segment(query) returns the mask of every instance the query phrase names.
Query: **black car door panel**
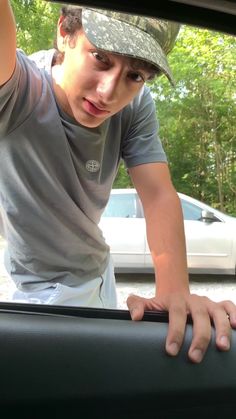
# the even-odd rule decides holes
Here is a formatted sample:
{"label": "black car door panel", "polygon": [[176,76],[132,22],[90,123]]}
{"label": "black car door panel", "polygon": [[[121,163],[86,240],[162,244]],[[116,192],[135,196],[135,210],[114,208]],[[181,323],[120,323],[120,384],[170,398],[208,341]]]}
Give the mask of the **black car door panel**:
{"label": "black car door panel", "polygon": [[[192,334],[192,324],[187,325],[185,341],[180,354],[175,358],[168,356],[164,349],[168,317],[162,313],[147,313],[143,322],[131,322],[128,312],[124,311],[29,305],[0,303],[0,369],[1,373],[0,388],[0,408],[9,412],[13,409],[20,411],[28,406],[31,412],[42,409],[63,415],[67,412],[83,411],[83,417],[96,417],[97,410],[103,405],[103,417],[117,418],[122,417],[148,417],[151,413],[153,417],[175,417],[179,409],[182,418],[194,409],[202,414],[207,413],[209,418],[209,409],[219,412],[228,409],[228,414],[235,412],[236,372],[236,331],[232,335],[232,350],[221,354],[215,347],[213,330],[212,342],[202,363],[196,366],[188,360],[187,353]],[[148,416],[143,415],[147,410]]]}

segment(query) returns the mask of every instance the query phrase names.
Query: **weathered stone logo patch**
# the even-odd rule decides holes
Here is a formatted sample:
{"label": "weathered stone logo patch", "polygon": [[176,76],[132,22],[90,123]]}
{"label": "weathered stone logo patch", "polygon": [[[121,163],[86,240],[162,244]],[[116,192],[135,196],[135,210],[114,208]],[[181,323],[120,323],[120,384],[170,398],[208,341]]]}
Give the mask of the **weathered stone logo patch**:
{"label": "weathered stone logo patch", "polygon": [[100,168],[100,163],[98,161],[94,160],[88,160],[86,163],[86,167],[87,171],[91,172],[92,173],[98,172]]}

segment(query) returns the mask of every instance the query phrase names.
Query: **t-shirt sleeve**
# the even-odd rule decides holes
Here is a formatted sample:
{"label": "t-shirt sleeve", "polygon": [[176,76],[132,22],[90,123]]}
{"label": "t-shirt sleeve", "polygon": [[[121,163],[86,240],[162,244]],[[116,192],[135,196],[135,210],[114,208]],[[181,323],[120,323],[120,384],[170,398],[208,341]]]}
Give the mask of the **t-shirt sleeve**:
{"label": "t-shirt sleeve", "polygon": [[18,50],[17,53],[15,69],[12,76],[9,81],[0,88],[0,136],[5,135],[13,130],[17,127],[24,121],[25,121],[32,111],[40,98],[42,91],[42,81],[40,72],[35,65],[22,51]]}
{"label": "t-shirt sleeve", "polygon": [[148,87],[144,86],[139,95],[134,100],[130,106],[128,114],[130,116],[125,115],[126,122],[125,123],[127,128],[122,141],[122,145],[121,156],[128,168],[142,164],[158,162],[166,162],[167,159],[158,134],[159,127],[156,115],[155,105]]}

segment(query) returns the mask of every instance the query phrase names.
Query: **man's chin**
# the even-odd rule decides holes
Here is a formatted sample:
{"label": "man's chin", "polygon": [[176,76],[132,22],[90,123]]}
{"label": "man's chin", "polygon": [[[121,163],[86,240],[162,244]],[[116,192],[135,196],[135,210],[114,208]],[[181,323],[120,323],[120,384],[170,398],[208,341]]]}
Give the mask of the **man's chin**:
{"label": "man's chin", "polygon": [[77,123],[87,128],[96,128],[103,124],[103,122],[109,117],[105,118],[98,118],[90,116],[84,116],[76,115],[74,114],[73,116]]}

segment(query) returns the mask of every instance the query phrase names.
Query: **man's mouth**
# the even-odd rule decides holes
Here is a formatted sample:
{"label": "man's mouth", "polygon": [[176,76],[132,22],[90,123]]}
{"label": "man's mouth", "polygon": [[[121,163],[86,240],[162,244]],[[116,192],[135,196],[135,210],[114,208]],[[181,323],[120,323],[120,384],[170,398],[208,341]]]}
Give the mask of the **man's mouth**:
{"label": "man's mouth", "polygon": [[83,104],[84,110],[88,113],[94,116],[101,117],[106,116],[110,114],[110,112],[100,105],[89,100],[85,98],[84,97]]}

